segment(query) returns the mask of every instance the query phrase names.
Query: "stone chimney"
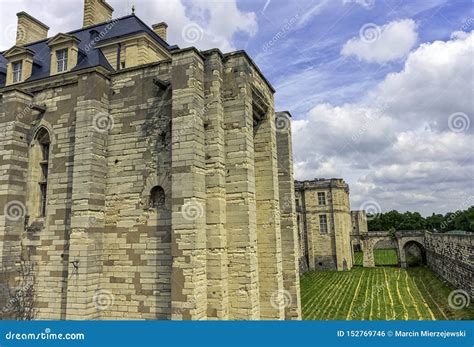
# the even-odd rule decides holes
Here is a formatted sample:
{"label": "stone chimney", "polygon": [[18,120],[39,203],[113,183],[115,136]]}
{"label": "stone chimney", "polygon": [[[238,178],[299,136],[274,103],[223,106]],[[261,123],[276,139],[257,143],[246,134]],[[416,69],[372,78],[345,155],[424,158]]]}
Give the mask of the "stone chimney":
{"label": "stone chimney", "polygon": [[42,40],[47,39],[49,27],[44,24],[35,18],[25,12],[18,12],[17,15],[18,19],[16,41],[16,45],[19,46],[26,45],[26,44]]}
{"label": "stone chimney", "polygon": [[114,9],[104,0],[84,0],[84,14],[83,27],[86,27],[105,22],[112,20],[112,16]]}
{"label": "stone chimney", "polygon": [[162,23],[154,24],[152,27],[154,31],[159,37],[165,41],[167,40],[167,29],[168,25],[164,22],[160,22]]}

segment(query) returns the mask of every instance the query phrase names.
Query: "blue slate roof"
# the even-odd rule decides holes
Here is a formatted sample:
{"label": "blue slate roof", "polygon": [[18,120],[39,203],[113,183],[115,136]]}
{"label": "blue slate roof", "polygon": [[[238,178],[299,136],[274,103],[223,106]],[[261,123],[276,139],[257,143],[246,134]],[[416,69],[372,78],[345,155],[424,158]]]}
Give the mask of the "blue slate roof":
{"label": "blue slate roof", "polygon": [[[157,42],[165,48],[169,50],[177,46],[171,46],[162,39],[150,28],[136,16],[132,14],[112,21],[69,32],[67,34],[71,35],[80,40],[78,44],[79,48],[78,64],[72,69],[75,71],[87,68],[101,66],[111,71],[115,70],[113,69],[99,49],[91,48],[91,43],[95,35],[99,36],[97,44],[113,39],[129,36],[135,34],[144,32],[148,34]],[[33,59],[33,67],[32,76],[26,80],[31,81],[50,76],[50,56],[51,52],[46,40],[40,41],[23,46],[35,52]],[[6,66],[7,62],[1,52],[0,55],[0,87],[5,86]]]}

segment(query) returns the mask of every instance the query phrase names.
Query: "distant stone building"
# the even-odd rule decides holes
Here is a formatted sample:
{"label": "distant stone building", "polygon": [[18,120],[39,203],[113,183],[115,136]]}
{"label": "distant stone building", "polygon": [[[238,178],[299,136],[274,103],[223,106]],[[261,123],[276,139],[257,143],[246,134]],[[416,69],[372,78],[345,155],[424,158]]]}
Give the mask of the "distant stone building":
{"label": "distant stone building", "polygon": [[310,270],[350,270],[353,265],[353,252],[351,244],[351,234],[352,228],[349,198],[349,186],[341,179],[334,178],[330,179],[317,179],[309,181],[295,181],[295,188],[298,230],[300,241],[300,263],[303,270],[307,265]]}
{"label": "distant stone building", "polygon": [[84,0],[84,28],[48,37],[48,26],[24,12],[18,13],[17,45],[0,54],[0,265],[14,272],[22,252],[36,262],[39,319],[301,319],[300,308],[296,218],[291,153],[290,115],[285,112],[275,115],[273,88],[244,50],[225,54],[216,49],[205,51],[168,45],[165,24],[159,23],[150,28],[133,14],[112,21],[112,8],[103,0]]}
{"label": "distant stone building", "polygon": [[352,246],[354,251],[361,251],[361,242],[360,238],[361,234],[366,234],[368,231],[367,218],[365,210],[352,210],[351,213],[351,217],[352,229],[351,236]]}

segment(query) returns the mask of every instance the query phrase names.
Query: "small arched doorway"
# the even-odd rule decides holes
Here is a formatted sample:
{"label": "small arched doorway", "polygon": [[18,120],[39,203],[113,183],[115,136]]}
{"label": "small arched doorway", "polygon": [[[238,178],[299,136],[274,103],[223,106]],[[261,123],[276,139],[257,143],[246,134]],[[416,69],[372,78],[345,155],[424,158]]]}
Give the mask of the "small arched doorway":
{"label": "small arched doorway", "polygon": [[422,244],[413,240],[411,240],[406,242],[400,252],[403,258],[401,262],[402,267],[410,267],[421,266],[426,265],[426,251]]}

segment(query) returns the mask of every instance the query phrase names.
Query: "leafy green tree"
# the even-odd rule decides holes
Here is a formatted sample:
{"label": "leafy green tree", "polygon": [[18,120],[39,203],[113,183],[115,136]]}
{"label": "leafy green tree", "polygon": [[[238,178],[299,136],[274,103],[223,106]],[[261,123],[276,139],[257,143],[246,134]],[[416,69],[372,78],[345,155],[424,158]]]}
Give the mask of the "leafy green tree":
{"label": "leafy green tree", "polygon": [[395,210],[390,211],[376,215],[368,215],[368,230],[372,231],[395,230],[417,230],[424,229],[435,230],[438,232],[445,232],[453,230],[460,230],[474,232],[474,205],[465,210],[459,210],[454,212],[450,212],[445,215],[437,214],[433,214],[425,218],[418,212],[408,212],[401,213]]}
{"label": "leafy green tree", "polygon": [[454,219],[454,225],[455,229],[460,230],[470,231],[474,231],[474,206],[471,206],[468,210],[464,211],[456,216]]}
{"label": "leafy green tree", "polygon": [[430,229],[431,230],[439,230],[441,229],[441,225],[444,220],[444,216],[441,214],[437,214],[433,213],[432,215],[425,218],[426,222],[426,228]]}

